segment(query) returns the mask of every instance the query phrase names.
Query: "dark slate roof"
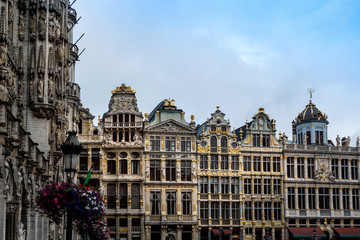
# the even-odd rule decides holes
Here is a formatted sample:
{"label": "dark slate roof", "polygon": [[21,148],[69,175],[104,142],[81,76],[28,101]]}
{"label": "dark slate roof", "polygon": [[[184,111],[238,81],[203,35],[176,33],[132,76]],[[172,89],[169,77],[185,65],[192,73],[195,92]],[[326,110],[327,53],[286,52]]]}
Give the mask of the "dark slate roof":
{"label": "dark slate roof", "polygon": [[148,118],[149,122],[152,122],[154,120],[156,111],[162,109],[162,106],[163,108],[165,102],[163,101],[161,101],[152,111],[149,115]]}
{"label": "dark slate roof", "polygon": [[296,126],[303,123],[310,122],[322,122],[327,124],[329,123],[325,114],[318,109],[315,104],[314,104],[310,101],[308,105],[306,105],[305,109],[301,112],[295,120],[295,126]]}
{"label": "dark slate roof", "polygon": [[[246,132],[246,125],[243,125],[243,126],[236,129],[235,128],[235,133],[237,137],[238,142],[240,139],[240,128],[242,131],[242,139],[245,139],[247,133]],[[252,121],[248,123],[248,127],[250,127],[253,123],[253,121]]]}
{"label": "dark slate roof", "polygon": [[196,138],[199,139],[201,134],[202,134],[203,127],[205,132],[207,128],[207,127],[206,123],[208,122],[205,122],[203,123],[202,124],[197,126],[196,131],[197,131]]}

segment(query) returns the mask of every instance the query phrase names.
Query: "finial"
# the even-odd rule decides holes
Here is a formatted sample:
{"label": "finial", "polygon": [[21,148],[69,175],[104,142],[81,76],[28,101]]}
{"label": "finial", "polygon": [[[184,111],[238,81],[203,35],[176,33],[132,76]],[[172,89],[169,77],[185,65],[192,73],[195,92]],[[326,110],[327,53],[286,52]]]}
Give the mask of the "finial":
{"label": "finial", "polygon": [[194,121],[194,115],[189,116],[191,117],[191,121]]}
{"label": "finial", "polygon": [[312,93],[316,91],[315,90],[311,88],[307,89],[307,90],[309,93],[310,94],[310,98],[309,102],[312,103]]}
{"label": "finial", "polygon": [[98,125],[100,125],[101,119],[99,114],[98,117]]}
{"label": "finial", "polygon": [[220,106],[218,105],[216,105],[217,110],[219,110]]}
{"label": "finial", "polygon": [[246,117],[246,129],[248,129],[248,119]]}
{"label": "finial", "polygon": [[149,120],[148,119],[149,114],[147,113],[143,114],[145,115],[145,120]]}

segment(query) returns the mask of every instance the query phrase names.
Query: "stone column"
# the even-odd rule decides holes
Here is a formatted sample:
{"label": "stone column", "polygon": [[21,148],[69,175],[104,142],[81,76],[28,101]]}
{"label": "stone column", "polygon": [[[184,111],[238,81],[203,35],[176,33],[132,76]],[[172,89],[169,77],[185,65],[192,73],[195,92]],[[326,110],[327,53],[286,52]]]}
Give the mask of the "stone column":
{"label": "stone column", "polygon": [[128,239],[131,239],[132,235],[131,237],[132,231],[131,232],[132,226],[132,220],[131,222],[132,218],[128,218],[127,220],[128,222],[127,227],[128,225],[128,230],[127,235],[128,233]]}
{"label": "stone column", "polygon": [[295,156],[293,159],[294,159],[294,178],[297,179],[298,178],[297,173],[297,161],[298,157]]}
{"label": "stone column", "polygon": [[329,203],[330,207],[330,210],[333,210],[334,209],[334,205],[333,202],[334,204],[333,199],[333,187],[330,187],[329,190],[330,199]]}
{"label": "stone column", "polygon": [[352,180],[351,169],[351,163],[352,159],[348,159],[348,164],[347,162],[348,169],[347,167],[348,173],[348,179],[351,180]]}
{"label": "stone column", "polygon": [[352,210],[353,210],[353,197],[352,199],[353,193],[352,195],[353,188],[349,188],[349,209]]}
{"label": "stone column", "polygon": [[358,164],[357,168],[358,174],[358,179],[360,182],[360,157],[358,157]]}
{"label": "stone column", "polygon": [[181,225],[177,225],[176,235],[176,239],[182,239],[182,226]]}
{"label": "stone column", "polygon": [[338,174],[339,180],[342,180],[343,178],[341,171],[341,163],[342,159],[340,157],[338,160]]}
{"label": "stone column", "polygon": [[309,208],[309,195],[308,191],[309,187],[305,187],[305,209],[308,210]]}
{"label": "stone column", "polygon": [[151,236],[151,226],[145,226],[145,240],[150,240]]}
{"label": "stone column", "polygon": [[144,216],[142,216],[140,220],[141,232],[141,239],[145,239],[145,233],[146,235],[145,231]]}
{"label": "stone column", "polygon": [[[4,194],[2,193],[4,188],[3,182],[0,182],[0,189],[1,193],[0,196],[0,239],[5,239],[6,227],[6,199]],[[0,157],[1,159],[1,154]],[[1,150],[1,146],[0,148]]]}
{"label": "stone column", "polygon": [[198,240],[199,238],[198,237],[199,233],[198,229],[196,225],[192,225],[192,239],[194,240]]}
{"label": "stone column", "polygon": [[304,175],[305,179],[308,179],[309,178],[308,173],[308,166],[307,165],[308,161],[308,157],[305,157],[304,160]]}
{"label": "stone column", "polygon": [[315,207],[318,211],[319,207],[319,187],[316,187],[315,190],[315,200],[316,204],[315,202]]}
{"label": "stone column", "polygon": [[[284,159],[281,155],[281,161],[280,159],[281,163],[280,166],[281,164],[281,170],[284,170],[284,175],[286,179],[287,177],[287,166],[286,168],[287,164],[287,158],[289,157],[285,156]],[[286,167],[283,167],[284,166]]]}
{"label": "stone column", "polygon": [[[287,185],[284,189],[285,191],[284,195],[285,201],[288,205],[288,189]],[[289,209],[288,206],[289,205],[285,206],[285,209]]]}
{"label": "stone column", "polygon": [[344,209],[343,202],[343,193],[342,195],[343,188],[341,187],[339,188],[339,192],[340,198],[339,196],[340,200],[340,204],[338,205],[340,205],[340,209],[343,210]]}

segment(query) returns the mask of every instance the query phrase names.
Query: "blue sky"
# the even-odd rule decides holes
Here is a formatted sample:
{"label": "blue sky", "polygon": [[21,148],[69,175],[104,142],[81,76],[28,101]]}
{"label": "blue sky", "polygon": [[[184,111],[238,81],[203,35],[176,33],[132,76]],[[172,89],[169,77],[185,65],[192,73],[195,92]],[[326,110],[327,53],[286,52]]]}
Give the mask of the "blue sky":
{"label": "blue sky", "polygon": [[336,135],[351,137],[354,146],[356,137],[360,135],[359,112],[360,65],[360,1],[343,0],[339,1],[295,1],[271,1],[159,0],[106,0],[102,1],[88,0],[78,0],[73,5],[81,19],[75,30],[75,39],[83,33],[84,37],[78,44],[80,49],[87,48],[76,65],[76,82],[80,84],[83,106],[89,108],[94,116],[101,115],[107,111],[112,89],[124,83],[137,90],[139,109],[144,113],[149,112],[164,98],[175,98],[177,107],[184,110],[188,119],[194,113],[196,122],[200,124],[206,120],[219,104],[234,128],[240,127],[257,112],[259,107],[264,107],[266,112],[277,121],[277,130],[291,134],[291,121],[302,111],[309,100],[308,88],[314,88],[313,101],[329,118],[329,138],[335,142]]}

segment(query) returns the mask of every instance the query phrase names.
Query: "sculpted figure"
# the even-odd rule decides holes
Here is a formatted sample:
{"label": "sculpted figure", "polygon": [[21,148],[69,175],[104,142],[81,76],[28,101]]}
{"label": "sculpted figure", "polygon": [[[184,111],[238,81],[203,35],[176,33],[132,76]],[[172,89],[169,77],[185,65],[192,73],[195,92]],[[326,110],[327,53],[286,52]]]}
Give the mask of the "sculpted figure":
{"label": "sculpted figure", "polygon": [[38,82],[37,91],[38,97],[38,101],[43,101],[44,95],[43,96],[44,92],[44,83],[43,74],[41,74],[43,73],[39,74]]}
{"label": "sculpted figure", "polygon": [[19,25],[18,27],[19,35],[22,36],[24,35],[25,24],[24,23],[24,12],[25,11],[21,10],[19,16]]}
{"label": "sculpted figure", "polygon": [[360,145],[360,140],[359,135],[356,139],[356,147],[359,147]]}
{"label": "sculpted figure", "polygon": [[35,97],[35,79],[33,74],[30,74],[29,78],[29,82],[30,98],[31,101],[34,101]]}
{"label": "sculpted figure", "polygon": [[48,85],[48,89],[49,93],[48,94],[49,100],[53,101],[54,100],[55,92],[55,85],[53,80],[53,76],[49,76]]}
{"label": "sculpted figure", "polygon": [[192,173],[193,179],[196,179],[196,168],[194,168],[196,167],[192,168]]}
{"label": "sculpted figure", "polygon": [[350,146],[350,143],[351,139],[349,135],[346,140],[347,144],[347,146]]}
{"label": "sculpted figure", "polygon": [[149,166],[147,166],[145,171],[145,175],[147,179],[150,175],[150,173]]}
{"label": "sculpted figure", "polygon": [[335,146],[340,146],[340,138],[338,134],[336,138],[336,143],[337,145]]}
{"label": "sculpted figure", "polygon": [[7,64],[7,51],[6,42],[2,42],[1,45],[0,50],[1,48],[0,57],[0,68],[6,68]]}
{"label": "sculpted figure", "polygon": [[35,38],[36,32],[36,16],[34,12],[31,12],[30,23],[30,34],[32,38]]}
{"label": "sculpted figure", "polygon": [[46,15],[45,11],[41,11],[40,13],[39,20],[38,25],[39,23],[39,38],[44,39],[45,39],[46,29]]}
{"label": "sculpted figure", "polygon": [[180,179],[181,177],[181,169],[179,168],[178,167],[176,172],[177,174],[177,178]]}
{"label": "sculpted figure", "polygon": [[9,93],[6,86],[5,81],[6,80],[1,80],[0,83],[0,102],[8,102],[9,100]]}
{"label": "sculpted figure", "polygon": [[61,62],[63,61],[63,48],[62,44],[58,44],[56,48],[56,53],[58,61]]}

